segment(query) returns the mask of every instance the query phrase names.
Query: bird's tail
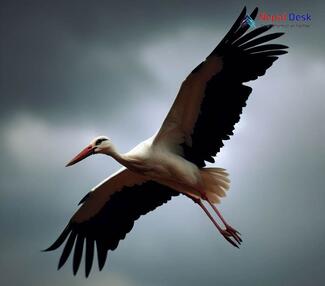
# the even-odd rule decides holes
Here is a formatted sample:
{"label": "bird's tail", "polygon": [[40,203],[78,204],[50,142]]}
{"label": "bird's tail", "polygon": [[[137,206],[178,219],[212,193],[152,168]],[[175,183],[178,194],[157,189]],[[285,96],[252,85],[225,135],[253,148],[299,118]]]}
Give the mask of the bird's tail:
{"label": "bird's tail", "polygon": [[200,170],[204,185],[205,185],[205,190],[204,190],[207,196],[211,203],[218,203],[220,202],[220,198],[225,196],[226,192],[229,188],[230,184],[230,179],[228,178],[229,174],[227,173],[225,169],[219,168],[204,168]]}

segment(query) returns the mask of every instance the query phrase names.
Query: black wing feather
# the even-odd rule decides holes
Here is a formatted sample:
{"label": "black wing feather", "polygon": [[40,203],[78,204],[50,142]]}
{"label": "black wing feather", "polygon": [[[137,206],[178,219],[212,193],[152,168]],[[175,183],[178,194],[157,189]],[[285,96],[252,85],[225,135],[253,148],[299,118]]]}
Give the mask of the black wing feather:
{"label": "black wing feather", "polygon": [[[214,157],[220,150],[223,145],[223,140],[227,140],[233,134],[234,126],[239,120],[247,99],[252,90],[250,87],[243,85],[244,82],[253,80],[260,76],[264,75],[266,71],[281,54],[285,54],[287,46],[275,44],[259,45],[277,38],[283,35],[283,33],[274,33],[257,37],[270,29],[273,25],[268,25],[255,29],[245,35],[249,25],[242,25],[245,18],[246,9],[244,8],[237,20],[223,39],[208,57],[216,55],[222,57],[223,61],[223,66],[222,70],[210,79],[206,85],[204,98],[201,105],[200,113],[194,127],[191,137],[191,145],[183,142],[184,157],[198,166],[205,167],[205,161],[214,162]],[[204,63],[202,63],[191,72],[193,73],[198,72]],[[257,12],[257,8],[252,12],[251,17],[255,19]]]}
{"label": "black wing feather", "polygon": [[56,241],[49,247],[43,251],[52,251],[56,249],[62,245],[62,244],[66,239],[71,232],[71,226],[72,225],[68,224]]}
{"label": "black wing feather", "polygon": [[74,244],[77,234],[77,233],[72,231],[65,246],[59,261],[58,268],[59,269],[64,265],[70,254]]}
{"label": "black wing feather", "polygon": [[239,27],[240,29],[241,24],[244,19],[246,15],[246,7],[244,7],[237,19],[233,25],[228,32],[220,42],[218,46],[216,48],[211,54],[212,54],[216,51],[222,49],[222,48],[232,37],[238,29]]}
{"label": "black wing feather", "polygon": [[[243,23],[240,23],[240,25],[237,29],[235,32],[231,33],[231,31],[229,31],[230,33],[228,37],[227,36],[227,41],[230,42],[234,40],[234,39],[238,39],[240,37],[249,29],[249,25],[241,25]],[[258,8],[255,8],[251,14],[250,15],[250,16],[254,21],[256,17],[258,12]],[[243,18],[240,14],[239,18],[241,21],[245,18],[245,14]],[[236,27],[238,27],[237,24]],[[215,49],[218,50],[218,49],[219,48]]]}
{"label": "black wing feather", "polygon": [[272,51],[268,51],[258,52],[257,54],[265,57],[266,56],[282,55],[288,53],[288,51],[278,50],[272,50],[274,51],[270,50]]}
{"label": "black wing feather", "polygon": [[88,277],[90,273],[92,266],[94,254],[94,240],[90,237],[88,236],[86,239],[86,249],[85,266],[85,273],[86,277]]}
{"label": "black wing feather", "polygon": [[273,27],[273,25],[271,24],[269,25],[265,25],[255,29],[250,32],[246,34],[242,37],[236,40],[233,44],[233,45],[238,47],[240,45],[250,40],[267,31]]}
{"label": "black wing feather", "polygon": [[262,36],[251,41],[244,43],[238,47],[244,50],[248,48],[253,47],[266,42],[270,41],[279,37],[283,35],[285,33],[273,33],[268,35]]}
{"label": "black wing feather", "polygon": [[68,258],[74,245],[73,268],[74,275],[78,271],[82,257],[84,242],[86,238],[85,249],[85,273],[87,278],[91,270],[94,256],[94,247],[96,242],[98,264],[100,271],[104,267],[107,257],[108,251],[116,249],[120,240],[124,239],[127,233],[132,229],[135,220],[170,200],[174,196],[180,194],[171,189],[152,181],[147,181],[141,185],[137,185],[130,187],[125,187],[120,191],[113,193],[100,212],[89,220],[82,223],[77,223],[71,220],[60,236],[46,251],[51,251],[58,248],[68,239],[66,243],[60,259],[58,269],[64,265]]}
{"label": "black wing feather", "polygon": [[287,46],[278,44],[268,44],[264,45],[256,46],[246,50],[246,52],[251,53],[261,52],[266,51],[275,50],[279,50],[288,48]]}
{"label": "black wing feather", "polygon": [[82,256],[83,251],[84,239],[85,239],[83,235],[79,234],[76,241],[75,246],[73,261],[73,272],[75,276],[77,272],[78,271]]}
{"label": "black wing feather", "polygon": [[105,241],[101,238],[100,238],[96,240],[97,249],[98,265],[100,272],[104,266],[104,265],[106,261],[108,249],[105,246]]}

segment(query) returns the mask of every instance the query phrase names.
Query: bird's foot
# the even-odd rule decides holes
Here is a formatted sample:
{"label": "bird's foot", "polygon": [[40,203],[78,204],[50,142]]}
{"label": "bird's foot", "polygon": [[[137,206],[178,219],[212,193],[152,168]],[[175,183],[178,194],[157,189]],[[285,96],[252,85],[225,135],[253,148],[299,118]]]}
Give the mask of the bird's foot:
{"label": "bird's foot", "polygon": [[238,243],[241,243],[242,241],[241,236],[240,238],[241,233],[232,227],[230,225],[226,224],[226,230],[227,232],[232,234],[236,240],[237,241],[238,239]]}
{"label": "bird's foot", "polygon": [[[233,245],[234,246],[238,248],[242,241],[241,236],[240,238],[240,233],[235,229],[229,225],[227,223],[226,228],[227,229],[222,230],[221,233],[227,241]],[[232,240],[234,239],[235,241]]]}
{"label": "bird's foot", "polygon": [[[226,223],[225,222],[223,218],[221,216],[223,223],[224,221],[225,229],[222,229],[219,225],[211,215],[204,205],[200,199],[195,197],[189,196],[191,199],[201,207],[216,227],[226,240],[234,246],[238,248],[242,241],[240,234],[238,231]],[[216,211],[220,218],[220,214],[216,209]],[[208,203],[213,206],[210,202]]]}

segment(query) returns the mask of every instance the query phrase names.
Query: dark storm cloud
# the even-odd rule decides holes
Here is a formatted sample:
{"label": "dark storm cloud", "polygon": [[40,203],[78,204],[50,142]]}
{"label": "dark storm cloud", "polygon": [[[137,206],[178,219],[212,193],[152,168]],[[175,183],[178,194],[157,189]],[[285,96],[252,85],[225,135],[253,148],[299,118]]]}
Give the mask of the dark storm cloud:
{"label": "dark storm cloud", "polygon": [[[188,3],[189,6],[174,3],[172,7],[167,3],[151,1],[140,3],[103,1],[90,4],[89,1],[60,1],[50,3],[46,1],[9,1],[2,9],[2,39],[1,43],[2,77],[1,92],[4,96],[1,114],[7,113],[8,108],[23,109],[29,109],[45,115],[49,113],[56,113],[58,109],[67,116],[93,108],[92,103],[98,100],[104,102],[109,93],[110,103],[116,105],[115,97],[122,97],[126,98],[134,96],[130,87],[145,84],[149,86],[153,80],[137,59],[139,47],[143,45],[143,39],[150,37],[158,37],[163,32],[176,26],[185,21],[190,22],[197,21],[200,17],[195,6],[201,7],[201,16],[204,9],[197,3]],[[96,58],[98,53],[102,53],[102,58]],[[208,18],[206,14],[203,20]]]}
{"label": "dark storm cloud", "polygon": [[[146,86],[152,90],[157,88],[156,82],[138,58],[139,51],[148,42],[157,40],[165,34],[173,35],[184,26],[202,26],[214,30],[229,27],[234,19],[242,8],[230,1],[226,7],[221,2],[211,1],[179,1],[171,3],[167,1],[123,1],[119,2],[107,1],[52,1],[7,1],[2,4],[1,19],[1,85],[2,103],[0,108],[1,116],[7,115],[13,107],[16,110],[30,110],[44,116],[57,117],[58,109],[62,116],[80,118],[82,114],[96,112],[103,117],[105,111],[119,104],[118,97],[131,102],[137,100],[138,96],[133,90],[140,86]],[[311,7],[313,18],[313,32],[304,33],[304,48],[308,47],[321,50],[318,46],[325,40],[314,38],[312,34],[320,28],[318,3]],[[264,6],[264,10],[272,12],[289,11],[292,6],[281,4],[281,9],[275,4]],[[295,3],[294,11],[305,12],[303,4]],[[293,29],[290,37],[296,38],[300,37],[300,31]],[[100,107],[97,102],[103,103]]]}
{"label": "dark storm cloud", "polygon": [[[93,157],[71,169],[64,169],[65,163],[94,136],[107,131],[121,151],[125,151],[153,133],[160,124],[185,76],[210,50],[222,37],[242,8],[237,1],[220,2],[216,1],[50,1],[1,1],[1,34],[1,88],[0,157],[1,164],[0,221],[1,228],[0,285],[112,285],[116,286],[189,285],[277,285],[302,286],[311,284],[322,285],[324,281],[324,209],[324,131],[323,124],[325,103],[323,94],[325,69],[322,14],[324,6],[321,1],[312,3],[298,2],[292,4],[274,1],[259,7],[271,13],[287,11],[310,12],[313,18],[311,28],[288,29],[280,42],[290,46],[290,53],[279,60],[264,77],[251,84],[254,90],[233,137],[225,145],[217,159],[217,166],[226,167],[231,177],[231,190],[220,206],[228,220],[243,233],[245,243],[240,251],[227,245],[200,210],[189,201],[181,197],[139,220],[132,231],[109,258],[109,265],[101,273],[95,268],[89,280],[72,276],[70,264],[58,273],[55,269],[59,253],[44,254],[39,251],[53,241],[76,208],[76,204],[89,189],[118,168],[118,164],[102,156]],[[252,10],[257,3],[248,2],[248,10]]]}
{"label": "dark storm cloud", "polygon": [[[98,20],[95,13],[94,19],[84,18],[80,14],[75,15],[62,11],[56,7],[48,7],[38,3],[23,8],[19,5],[15,8],[8,9],[6,16],[10,19],[10,23],[4,33],[2,60],[4,66],[2,76],[3,80],[2,88],[5,104],[2,105],[2,113],[6,112],[8,108],[27,109],[46,115],[60,109],[63,114],[69,115],[84,111],[88,108],[95,108],[97,99],[106,97],[108,93],[112,94],[111,99],[114,105],[114,98],[126,94],[124,87],[126,82],[136,82],[139,72],[142,80],[147,76],[135,59],[126,54],[121,58],[122,53],[113,45],[115,41],[109,30],[112,30],[112,24],[108,24],[107,36],[106,41],[92,42],[92,37],[87,37],[93,31],[82,27]],[[105,64],[108,59],[113,59],[114,65]],[[76,32],[73,27],[78,26],[79,23],[81,27]],[[99,59],[97,54],[102,55]],[[126,49],[121,45],[121,49]]]}

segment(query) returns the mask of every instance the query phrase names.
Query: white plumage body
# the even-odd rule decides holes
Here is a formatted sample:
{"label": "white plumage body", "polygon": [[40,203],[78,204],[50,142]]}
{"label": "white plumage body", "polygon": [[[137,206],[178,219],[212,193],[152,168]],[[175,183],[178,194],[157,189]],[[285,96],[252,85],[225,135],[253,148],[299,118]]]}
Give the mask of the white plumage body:
{"label": "white plumage body", "polygon": [[169,144],[157,144],[153,137],[142,142],[124,155],[126,161],[125,165],[129,170],[142,175],[148,180],[153,180],[172,188],[180,192],[196,198],[201,198],[201,194],[203,190],[213,203],[219,202],[219,197],[225,196],[225,191],[229,189],[229,182],[228,175],[223,168],[199,168],[194,164],[186,160],[180,155],[169,149]]}

